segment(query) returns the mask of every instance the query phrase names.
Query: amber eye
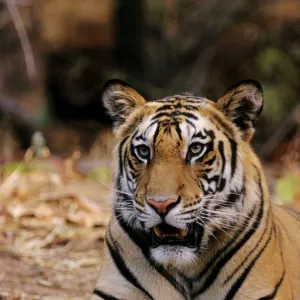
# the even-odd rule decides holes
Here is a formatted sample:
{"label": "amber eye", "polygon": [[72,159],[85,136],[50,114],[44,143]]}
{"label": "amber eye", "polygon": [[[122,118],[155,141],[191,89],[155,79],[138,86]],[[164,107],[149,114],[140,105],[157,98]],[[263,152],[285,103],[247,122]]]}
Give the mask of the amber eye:
{"label": "amber eye", "polygon": [[189,148],[190,152],[194,155],[200,154],[200,153],[202,150],[202,145],[199,143],[193,143]]}
{"label": "amber eye", "polygon": [[150,154],[150,150],[148,146],[144,145],[140,145],[136,147],[136,151],[138,155],[141,159],[149,159]]}

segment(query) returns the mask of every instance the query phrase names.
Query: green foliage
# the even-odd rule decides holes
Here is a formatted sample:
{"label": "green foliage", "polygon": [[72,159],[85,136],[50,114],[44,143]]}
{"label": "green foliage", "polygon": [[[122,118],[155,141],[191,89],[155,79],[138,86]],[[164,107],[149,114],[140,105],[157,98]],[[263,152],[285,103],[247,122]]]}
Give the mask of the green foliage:
{"label": "green foliage", "polygon": [[295,63],[290,56],[279,49],[270,46],[263,49],[259,55],[257,59],[259,70],[261,73],[261,75],[267,79],[273,79],[273,80],[283,84],[284,83],[291,85],[295,87],[299,81],[299,72],[297,67]]}
{"label": "green foliage", "polygon": [[18,162],[10,162],[12,163],[1,165],[0,168],[0,173],[4,173],[4,174],[8,175],[12,173],[18,169],[20,173],[28,173],[32,171],[32,167],[27,164],[28,163]]}
{"label": "green foliage", "polygon": [[279,121],[290,112],[293,103],[297,96],[296,94],[296,90],[292,89],[288,86],[284,84],[271,84],[265,83],[267,84],[263,84],[264,96],[265,103],[264,104],[264,110],[263,112],[266,117],[273,122]]}
{"label": "green foliage", "polygon": [[296,198],[296,194],[298,190],[297,179],[295,175],[288,173],[287,174],[279,179],[278,179],[276,187],[276,197],[285,203],[283,204],[292,205]]}
{"label": "green foliage", "polygon": [[297,99],[297,86],[299,82],[300,75],[296,64],[290,56],[279,49],[268,46],[261,51],[257,58],[257,66],[263,80],[264,95],[265,101],[264,114],[268,119],[276,122],[282,119],[290,111]]}
{"label": "green foliage", "polygon": [[101,168],[95,169],[89,172],[88,171],[87,177],[94,180],[102,182],[109,182],[111,178],[110,169],[107,167],[103,167]]}
{"label": "green foliage", "polygon": [[52,167],[50,163],[45,162],[41,160],[36,159],[29,162],[23,162],[18,161],[9,163],[8,164],[4,164],[0,166],[0,173],[4,174],[7,176],[11,174],[15,171],[16,171],[17,169],[20,174],[26,174],[34,172],[38,170],[41,170],[49,172],[53,172],[55,171],[53,165]]}

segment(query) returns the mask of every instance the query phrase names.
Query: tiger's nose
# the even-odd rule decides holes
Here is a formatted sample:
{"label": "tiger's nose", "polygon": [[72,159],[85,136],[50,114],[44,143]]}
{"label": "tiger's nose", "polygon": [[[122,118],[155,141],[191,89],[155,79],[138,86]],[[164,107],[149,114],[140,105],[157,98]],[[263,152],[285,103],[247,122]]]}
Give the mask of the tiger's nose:
{"label": "tiger's nose", "polygon": [[180,196],[177,200],[175,199],[168,199],[161,201],[159,201],[152,199],[147,200],[147,203],[160,215],[165,215],[174,207],[179,203],[180,199]]}

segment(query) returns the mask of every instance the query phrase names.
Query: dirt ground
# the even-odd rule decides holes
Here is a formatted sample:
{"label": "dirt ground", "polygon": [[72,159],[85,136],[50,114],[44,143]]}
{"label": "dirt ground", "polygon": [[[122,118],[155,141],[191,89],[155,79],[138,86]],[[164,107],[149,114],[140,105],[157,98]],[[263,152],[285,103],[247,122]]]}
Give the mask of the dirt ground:
{"label": "dirt ground", "polygon": [[[31,157],[26,159],[27,152],[23,161],[7,164],[5,169],[1,169],[2,177],[0,188],[0,299],[88,299],[91,295],[97,279],[105,231],[110,218],[111,202],[111,178],[109,161],[101,162],[92,162],[90,157],[88,164],[82,159],[75,156],[68,159],[64,159],[51,156],[42,159]],[[96,166],[97,172],[92,168]]]}
{"label": "dirt ground", "polygon": [[[67,245],[65,251],[62,251],[58,254],[52,255],[50,254],[45,257],[32,259],[25,256],[19,256],[14,254],[10,251],[1,250],[0,255],[0,281],[0,299],[89,299],[95,285],[97,277],[99,262],[101,258],[102,241],[83,241],[79,243],[71,243]],[[58,263],[60,264],[60,268],[54,267]],[[0,244],[4,245],[2,239]]]}

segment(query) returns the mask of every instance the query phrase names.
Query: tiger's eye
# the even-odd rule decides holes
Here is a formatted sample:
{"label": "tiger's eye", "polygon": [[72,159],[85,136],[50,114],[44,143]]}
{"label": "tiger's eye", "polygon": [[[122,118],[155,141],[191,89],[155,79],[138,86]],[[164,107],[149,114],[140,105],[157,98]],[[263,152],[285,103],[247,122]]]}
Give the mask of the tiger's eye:
{"label": "tiger's eye", "polygon": [[137,146],[137,150],[138,154],[141,158],[148,158],[149,154],[150,154],[150,150],[149,147],[148,147],[145,145],[139,145],[141,146]]}
{"label": "tiger's eye", "polygon": [[195,143],[190,146],[190,151],[194,154],[198,154],[200,153],[202,149],[202,145],[199,143]]}

